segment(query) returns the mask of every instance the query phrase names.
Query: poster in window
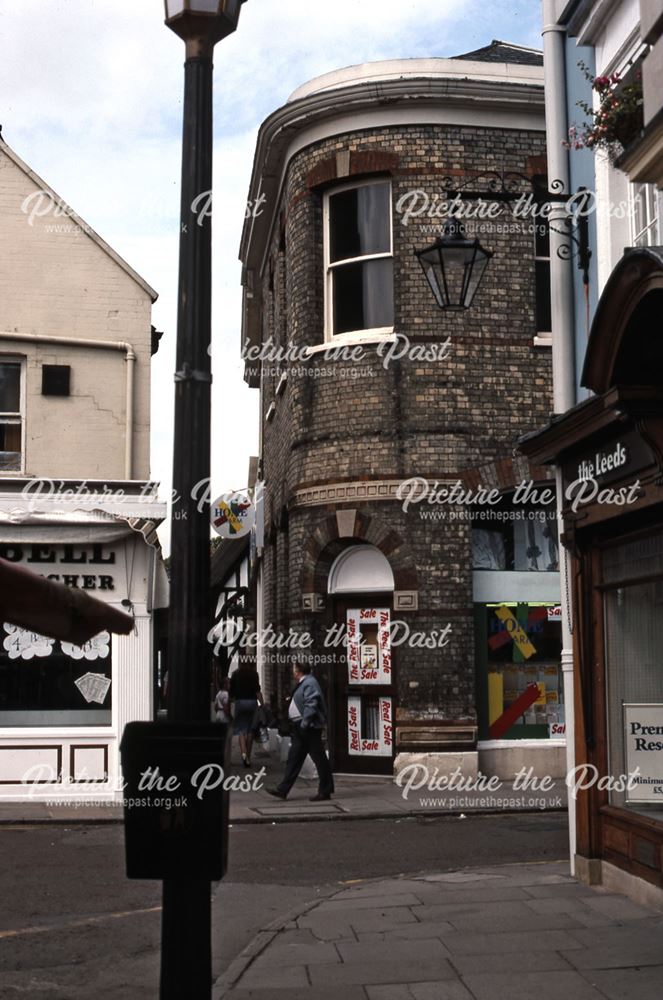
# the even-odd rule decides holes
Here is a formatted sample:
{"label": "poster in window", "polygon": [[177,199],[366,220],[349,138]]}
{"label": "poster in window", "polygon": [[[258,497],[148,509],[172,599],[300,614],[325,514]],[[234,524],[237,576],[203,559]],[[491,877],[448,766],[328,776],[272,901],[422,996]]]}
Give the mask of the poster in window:
{"label": "poster in window", "polygon": [[102,631],[82,645],[77,645],[67,642],[61,642],[62,650],[65,654],[75,660],[85,659],[91,661],[108,657],[110,650],[110,634],[106,631]]}
{"label": "poster in window", "polygon": [[103,674],[88,672],[75,680],[75,684],[85,699],[87,703],[93,703],[103,704],[111,684],[111,680]]}
{"label": "poster in window", "polygon": [[663,804],[663,704],[659,703],[623,704],[626,773],[631,776],[626,789],[626,802],[647,802]]}
{"label": "poster in window", "polygon": [[347,639],[348,679],[350,684],[369,684],[386,685],[391,684],[392,670],[391,633],[390,610],[382,608],[351,609],[347,613]]}
{"label": "poster in window", "polygon": [[388,697],[364,696],[364,704],[360,695],[349,695],[348,700],[348,753],[352,756],[391,756],[393,743],[392,700]]}
{"label": "poster in window", "polygon": [[48,657],[52,652],[55,640],[12,624],[4,623],[3,627],[6,634],[3,640],[3,646],[10,660],[17,659],[30,660],[35,657]]}

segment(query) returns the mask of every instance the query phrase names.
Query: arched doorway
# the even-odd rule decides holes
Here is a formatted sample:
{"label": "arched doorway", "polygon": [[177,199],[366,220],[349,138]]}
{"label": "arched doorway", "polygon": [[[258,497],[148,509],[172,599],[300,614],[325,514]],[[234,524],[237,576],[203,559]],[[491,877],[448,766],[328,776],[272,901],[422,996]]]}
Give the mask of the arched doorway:
{"label": "arched doorway", "polygon": [[393,572],[387,557],[372,544],[355,544],[344,549],[330,566],[327,589],[331,599],[332,625],[344,641],[336,648],[346,654],[338,657],[332,686],[333,720],[330,735],[332,762],[336,772],[372,774],[391,774],[393,769],[393,724],[395,707],[394,668],[391,647],[391,620],[395,585]]}

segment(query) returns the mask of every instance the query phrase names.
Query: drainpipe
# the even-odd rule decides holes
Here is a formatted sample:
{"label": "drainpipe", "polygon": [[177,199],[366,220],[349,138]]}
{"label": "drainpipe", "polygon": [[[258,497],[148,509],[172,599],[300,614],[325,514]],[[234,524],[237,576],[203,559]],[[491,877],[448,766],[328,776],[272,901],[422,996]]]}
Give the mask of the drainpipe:
{"label": "drainpipe", "polygon": [[[563,233],[567,216],[564,205],[554,204],[550,213],[551,230],[550,235],[552,337],[553,397],[554,412],[560,415],[576,403],[574,334],[574,287],[570,261],[561,259],[558,253],[559,247],[566,242]],[[557,21],[556,0],[542,0],[543,23],[544,79],[548,176],[549,184],[556,180],[563,182],[563,190],[570,193],[568,153],[563,143],[567,138],[565,51],[566,31]],[[575,767],[575,746],[572,617],[569,559],[559,539],[562,622],[562,651],[561,655],[566,725],[566,758],[567,774]],[[575,799],[568,797],[570,872],[575,875],[576,833],[576,818]],[[557,509],[561,511],[563,503],[563,487],[561,469],[556,468]],[[561,535],[562,525],[558,520],[558,529]]]}
{"label": "drainpipe", "polygon": [[127,364],[126,394],[125,443],[125,463],[124,476],[125,480],[131,480],[133,467],[133,435],[134,413],[134,375],[136,356],[133,346],[129,342],[87,339],[2,331],[0,335],[0,341],[11,340],[39,344],[63,345],[90,348],[106,349],[124,351]]}

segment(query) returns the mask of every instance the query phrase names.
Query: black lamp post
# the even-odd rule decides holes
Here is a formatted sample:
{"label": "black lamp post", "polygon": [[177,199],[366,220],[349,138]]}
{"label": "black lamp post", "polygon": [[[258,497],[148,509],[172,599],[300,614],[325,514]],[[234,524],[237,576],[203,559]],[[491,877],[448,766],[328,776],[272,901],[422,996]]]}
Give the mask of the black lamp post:
{"label": "black lamp post", "polygon": [[[211,340],[211,219],[208,210],[197,215],[196,208],[212,187],[212,145],[213,50],[215,43],[236,29],[243,0],[165,0],[166,24],[186,42],[183,130],[180,248],[175,394],[173,477],[174,496],[178,498],[173,514],[171,533],[171,580],[168,659],[168,720],[178,722],[210,722],[210,684],[211,650],[206,638],[210,621],[210,529],[209,510],[196,502],[201,483],[205,488],[210,475],[210,419],[211,373],[209,347]],[[209,998],[211,994],[211,881],[170,878],[163,882],[161,998]]]}
{"label": "black lamp post", "polygon": [[415,251],[438,306],[448,311],[458,311],[468,309],[471,305],[488,262],[493,253],[484,249],[478,239],[467,240],[462,222],[450,220],[446,223],[442,235],[430,246],[420,251]]}

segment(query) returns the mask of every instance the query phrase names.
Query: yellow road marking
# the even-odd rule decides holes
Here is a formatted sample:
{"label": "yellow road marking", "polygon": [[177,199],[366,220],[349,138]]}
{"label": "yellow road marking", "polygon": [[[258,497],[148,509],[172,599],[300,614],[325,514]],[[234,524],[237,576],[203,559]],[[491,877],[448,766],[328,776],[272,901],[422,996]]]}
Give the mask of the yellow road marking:
{"label": "yellow road marking", "polygon": [[3,939],[26,935],[37,934],[100,923],[107,920],[120,919],[125,917],[150,913],[159,912],[163,908],[159,905],[154,907],[106,914],[55,925],[30,927],[17,929],[0,930],[0,939]]}

